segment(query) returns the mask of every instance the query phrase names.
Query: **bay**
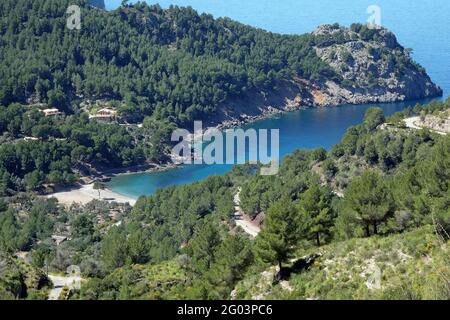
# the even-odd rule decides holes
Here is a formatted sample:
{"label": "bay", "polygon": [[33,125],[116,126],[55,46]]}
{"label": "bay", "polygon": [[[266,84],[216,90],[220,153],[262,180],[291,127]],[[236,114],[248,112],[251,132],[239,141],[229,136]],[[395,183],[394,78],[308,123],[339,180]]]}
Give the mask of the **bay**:
{"label": "bay", "polygon": [[[280,129],[280,154],[281,158],[299,148],[316,148],[323,147],[328,149],[338,142],[348,128],[361,122],[366,110],[372,105],[346,105],[338,107],[299,110],[256,122],[243,127],[245,129],[249,128],[260,129]],[[108,187],[116,192],[130,197],[137,198],[142,195],[152,195],[160,188],[191,183],[204,179],[211,175],[218,174],[223,174],[231,170],[232,165],[196,165],[192,164],[162,172],[130,174],[116,176],[108,183]],[[413,101],[405,103],[385,104],[380,105],[383,109],[386,115],[390,115],[416,103],[428,101],[423,101]]]}
{"label": "bay", "polygon": [[[226,16],[241,22],[274,32],[288,34],[299,34],[311,31],[320,24],[337,22],[347,26],[354,22],[366,22],[368,17],[367,9],[374,2],[363,0],[322,1],[289,0],[249,0],[243,1],[233,0],[221,1],[199,0],[159,0],[160,5],[165,8],[172,4],[183,6],[191,6],[200,12],[212,13],[216,18]],[[450,0],[419,0],[414,2],[405,0],[378,0],[376,4],[381,8],[382,24],[394,32],[403,46],[413,48],[415,60],[425,67],[434,81],[443,88],[445,98],[450,90],[450,42],[448,38],[450,31],[447,14],[450,10]],[[248,125],[243,128],[280,129],[280,153],[282,157],[300,148],[312,148],[323,147],[329,149],[340,140],[347,128],[361,122],[365,112],[370,105],[346,105],[337,107],[300,110]],[[222,174],[232,169],[230,165],[190,165],[163,172],[123,175],[113,178],[108,187],[121,194],[136,198],[142,195],[153,195],[159,188],[190,183],[204,179],[212,174]],[[387,115],[400,111],[421,101],[380,105]],[[107,8],[114,9],[119,5],[120,1],[106,1]],[[152,4],[156,1],[146,1]]]}

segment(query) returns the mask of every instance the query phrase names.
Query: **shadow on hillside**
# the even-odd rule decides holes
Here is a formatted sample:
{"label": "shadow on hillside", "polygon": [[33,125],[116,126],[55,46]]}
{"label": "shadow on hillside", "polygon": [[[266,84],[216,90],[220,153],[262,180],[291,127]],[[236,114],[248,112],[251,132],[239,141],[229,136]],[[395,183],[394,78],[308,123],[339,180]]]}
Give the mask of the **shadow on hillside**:
{"label": "shadow on hillside", "polygon": [[295,261],[291,267],[284,267],[280,270],[276,276],[275,281],[276,282],[289,280],[292,274],[297,274],[308,270],[321,255],[319,254],[315,254],[310,256],[304,257]]}

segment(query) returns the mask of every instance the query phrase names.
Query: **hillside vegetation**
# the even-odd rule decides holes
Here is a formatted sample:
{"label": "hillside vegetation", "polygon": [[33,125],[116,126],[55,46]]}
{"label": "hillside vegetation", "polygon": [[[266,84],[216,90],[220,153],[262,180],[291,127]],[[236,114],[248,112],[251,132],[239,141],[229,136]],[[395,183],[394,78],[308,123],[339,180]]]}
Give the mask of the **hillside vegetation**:
{"label": "hillside vegetation", "polygon": [[[375,237],[367,239],[356,239],[335,243],[299,254],[310,254],[315,257],[311,264],[299,270],[294,271],[289,280],[279,283],[273,282],[276,271],[274,267],[253,275],[249,275],[237,284],[232,296],[238,299],[285,299],[334,300],[338,299],[355,300],[391,299],[406,300],[448,300],[450,296],[450,273],[449,242],[440,242],[432,226],[405,233],[386,237]],[[301,263],[307,256],[298,259],[297,264]]]}
{"label": "hillside vegetation", "polygon": [[[331,150],[298,150],[284,160],[278,176],[268,177],[257,175],[258,165],[237,166],[226,176],[215,176],[191,185],[162,189],[153,196],[140,198],[134,208],[95,201],[85,206],[59,207],[54,199],[37,199],[31,194],[18,195],[0,203],[0,248],[7,257],[21,252],[27,256],[26,262],[38,270],[46,265],[53,271],[65,271],[69,265],[79,265],[86,282],[71,294],[72,299],[229,299],[233,298],[346,299],[448,299],[450,291],[448,249],[450,229],[450,138],[430,131],[406,128],[403,120],[413,114],[441,113],[449,109],[450,100],[408,109],[387,119],[379,108],[369,108],[363,123],[348,130],[341,142]],[[233,197],[241,189],[242,207],[246,214],[263,222],[262,232],[253,240],[235,225]],[[64,236],[66,240],[59,244],[52,240],[52,235]],[[7,292],[16,292],[4,281]],[[29,298],[28,294],[15,297]]]}
{"label": "hillside vegetation", "polygon": [[[172,7],[166,10],[143,3],[123,6],[111,13],[88,6],[85,1],[51,0],[40,1],[20,0],[5,0],[0,5],[2,20],[0,30],[2,66],[0,70],[0,104],[7,105],[14,102],[25,103],[47,103],[64,110],[76,110],[82,101],[106,99],[126,115],[151,116],[158,120],[171,121],[180,126],[192,126],[192,120],[206,119],[225,106],[230,99],[260,92],[268,94],[287,85],[292,80],[297,81],[296,96],[302,105],[311,104],[311,91],[322,90],[329,92],[329,83],[346,88],[356,94],[364,91],[373,96],[372,102],[387,100],[381,96],[390,91],[392,100],[414,99],[441,94],[441,90],[433,84],[422,68],[411,59],[407,50],[400,45],[393,34],[384,29],[370,29],[362,25],[353,25],[351,30],[335,25],[320,29],[313,33],[296,36],[275,34],[241,24],[226,18],[214,19],[211,15],[199,14],[190,8]],[[82,26],[79,31],[66,28],[66,10],[69,4],[79,4],[82,9]],[[362,53],[367,65],[357,62]],[[350,68],[343,74],[343,67]]]}
{"label": "hillside vegetation", "polygon": [[[48,0],[5,0],[0,3],[0,159],[0,195],[7,196],[26,191],[46,192],[62,186],[72,185],[85,176],[95,177],[110,169],[167,163],[171,132],[178,127],[191,127],[196,119],[214,125],[231,120],[239,122],[262,114],[307,106],[402,100],[440,95],[441,91],[399,43],[393,34],[385,29],[372,29],[357,23],[346,29],[335,24],[321,27],[312,33],[301,35],[279,35],[244,25],[226,18],[214,19],[211,15],[199,14],[190,8],[172,7],[166,10],[143,3],[122,6],[111,12],[91,6],[88,1]],[[70,3],[81,6],[81,29],[70,30],[66,25],[68,16],[66,10]],[[105,123],[89,118],[106,106],[118,114]],[[42,112],[48,108],[55,108],[61,113],[49,117]]]}

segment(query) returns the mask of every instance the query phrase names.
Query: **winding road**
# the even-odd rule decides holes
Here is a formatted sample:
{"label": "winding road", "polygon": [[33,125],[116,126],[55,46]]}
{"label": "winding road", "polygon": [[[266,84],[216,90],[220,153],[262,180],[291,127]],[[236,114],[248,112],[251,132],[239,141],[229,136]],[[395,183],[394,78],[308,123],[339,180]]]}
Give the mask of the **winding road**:
{"label": "winding road", "polygon": [[234,196],[234,200],[235,208],[234,218],[236,225],[240,227],[248,234],[252,237],[254,238],[258,235],[261,230],[258,226],[254,225],[250,220],[243,212],[242,208],[240,206],[240,194],[241,190],[240,187],[238,193]]}

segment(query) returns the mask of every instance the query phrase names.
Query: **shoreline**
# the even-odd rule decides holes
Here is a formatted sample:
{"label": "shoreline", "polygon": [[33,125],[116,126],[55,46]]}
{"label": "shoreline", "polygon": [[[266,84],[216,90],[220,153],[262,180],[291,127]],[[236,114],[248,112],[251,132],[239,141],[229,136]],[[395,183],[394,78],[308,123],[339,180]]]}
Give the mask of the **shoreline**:
{"label": "shoreline", "polygon": [[272,107],[259,115],[242,117],[241,119],[234,119],[226,120],[214,126],[214,125],[207,128],[208,129],[214,129],[223,130],[235,128],[250,124],[277,116],[301,110],[306,110],[312,108],[319,108],[317,107],[300,106],[302,107],[287,109],[280,109]]}
{"label": "shoreline", "polygon": [[47,198],[56,198],[60,204],[69,206],[73,204],[78,204],[85,205],[90,202],[94,200],[106,201],[107,202],[112,203],[114,202],[124,204],[128,203],[129,205],[133,206],[137,203],[137,198],[126,196],[116,192],[109,189],[101,190],[100,193],[100,199],[98,191],[93,189],[93,184],[87,184],[76,187],[61,189],[63,190],[50,194],[46,195]]}
{"label": "shoreline", "polygon": [[[332,105],[328,106],[303,106],[295,108],[281,109],[272,107],[259,115],[253,116],[247,116],[240,120],[238,119],[233,119],[224,121],[216,125],[212,125],[204,128],[204,132],[211,129],[223,130],[236,128],[268,119],[273,117],[280,116],[296,111],[323,108],[338,108],[343,105]],[[100,172],[99,175],[105,178],[112,178],[116,176],[150,173],[163,172],[183,166],[183,164],[176,164],[171,162],[160,164],[150,164],[124,168],[116,168]],[[411,100],[392,102],[384,102],[380,104],[388,104],[403,103],[426,100],[432,100],[442,98],[438,96],[436,97],[432,97],[415,100]],[[364,103],[363,105],[373,105],[370,103]],[[417,127],[418,130],[423,128]],[[376,103],[372,103],[375,107]],[[169,158],[172,155],[168,154]],[[350,102],[348,105],[352,105]],[[437,131],[435,132],[443,134]]]}
{"label": "shoreline", "polygon": [[99,175],[100,180],[110,179],[116,176],[129,175],[144,173],[150,173],[163,172],[169,170],[174,169],[180,166],[180,165],[169,162],[162,164],[149,164],[130,167],[122,168],[116,168],[100,172]]}
{"label": "shoreline", "polygon": [[[70,205],[76,203],[86,204],[94,200],[99,200],[98,191],[93,189],[93,180],[97,179],[101,181],[106,182],[117,176],[162,172],[178,168],[183,165],[170,162],[162,164],[157,164],[153,163],[123,168],[115,168],[99,172],[96,177],[84,177],[84,179],[89,178],[89,183],[81,183],[77,186],[65,188],[45,196],[49,198],[55,197],[61,204]],[[205,129],[211,129],[224,130],[239,127],[267,119],[272,117],[279,116],[292,112],[314,108],[334,108],[340,106],[320,106],[316,107],[310,106],[301,106],[303,107],[281,109],[272,107],[259,115],[253,116],[245,116],[240,119],[236,119],[224,121],[214,126],[210,126]],[[138,199],[121,194],[106,187],[106,189],[101,191],[101,200],[109,202],[128,203],[133,207],[136,203]],[[434,99],[438,97],[426,99]]]}
{"label": "shoreline", "polygon": [[214,129],[223,130],[235,128],[267,119],[272,117],[284,115],[293,112],[304,110],[324,108],[338,108],[347,105],[376,106],[382,104],[386,104],[407,103],[411,102],[422,103],[428,103],[435,100],[439,100],[443,99],[444,95],[440,95],[433,95],[417,99],[411,99],[387,101],[370,102],[370,101],[358,103],[348,102],[339,104],[321,105],[310,105],[292,106],[286,105],[282,107],[274,107],[270,106],[263,108],[260,114],[252,116],[247,115],[243,115],[240,119],[236,118],[225,120],[217,124],[212,124],[205,129]]}
{"label": "shoreline", "polygon": [[[139,198],[128,196],[112,190],[106,185],[104,190],[100,190],[100,199],[99,197],[98,190],[93,190],[94,182],[83,183],[81,178],[80,184],[70,187],[66,187],[44,196],[47,198],[56,198],[58,202],[64,205],[69,206],[73,204],[80,204],[85,205],[94,200],[106,201],[110,203],[117,202],[115,203],[125,204],[127,203],[132,206],[134,206]],[[164,165],[151,164],[122,168],[117,168],[104,171],[99,173],[97,177],[99,181],[104,181],[112,178],[116,176],[162,172],[180,167],[179,165],[171,163],[163,164]],[[89,181],[94,181],[96,178],[90,177]]]}

